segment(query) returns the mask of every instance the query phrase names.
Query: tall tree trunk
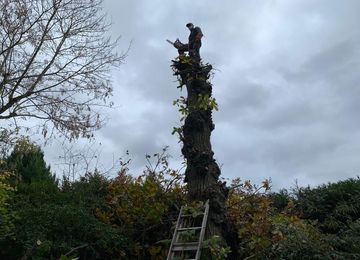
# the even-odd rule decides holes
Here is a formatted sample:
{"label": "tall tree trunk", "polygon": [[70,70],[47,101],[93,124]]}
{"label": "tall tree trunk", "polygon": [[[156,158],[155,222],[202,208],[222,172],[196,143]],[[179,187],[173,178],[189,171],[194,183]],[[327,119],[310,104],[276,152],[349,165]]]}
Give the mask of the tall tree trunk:
{"label": "tall tree trunk", "polygon": [[[185,176],[185,181],[187,184],[190,201],[205,201],[209,199],[210,204],[210,208],[207,229],[207,237],[217,235],[225,237],[225,203],[228,191],[223,183],[219,182],[220,169],[214,158],[210,140],[211,133],[215,126],[212,120],[212,111],[213,107],[209,104],[211,100],[212,92],[212,86],[209,80],[211,74],[212,66],[208,64],[204,65],[192,61],[186,57],[181,57],[174,61],[172,66],[174,71],[186,86],[188,94],[186,105],[188,113],[182,128],[181,140],[183,144],[182,153],[186,159],[187,165]],[[199,102],[202,98],[203,102]]]}

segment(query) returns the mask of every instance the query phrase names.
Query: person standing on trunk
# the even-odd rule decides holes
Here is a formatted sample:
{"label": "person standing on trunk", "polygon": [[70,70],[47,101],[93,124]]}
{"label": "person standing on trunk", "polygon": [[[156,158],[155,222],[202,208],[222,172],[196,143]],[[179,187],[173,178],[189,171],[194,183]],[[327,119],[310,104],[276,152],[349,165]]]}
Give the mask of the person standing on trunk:
{"label": "person standing on trunk", "polygon": [[190,34],[188,40],[188,44],[189,56],[195,60],[199,62],[200,62],[200,55],[201,39],[203,36],[202,32],[200,28],[201,27],[196,27],[191,23],[189,23],[185,26],[190,30]]}

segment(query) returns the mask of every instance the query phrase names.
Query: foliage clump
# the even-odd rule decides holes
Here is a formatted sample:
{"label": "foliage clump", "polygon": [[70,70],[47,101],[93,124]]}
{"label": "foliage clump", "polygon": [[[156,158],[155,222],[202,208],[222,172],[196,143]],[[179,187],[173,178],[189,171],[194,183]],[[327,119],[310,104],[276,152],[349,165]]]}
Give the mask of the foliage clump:
{"label": "foliage clump", "polygon": [[[235,237],[238,241],[232,247],[234,255],[241,258],[268,259],[355,259],[360,256],[359,243],[359,225],[360,213],[357,209],[358,204],[356,200],[360,189],[360,179],[358,178],[321,186],[316,188],[295,188],[292,194],[283,189],[276,193],[270,193],[270,182],[265,180],[259,188],[248,181],[242,182],[238,179],[233,181],[228,201],[228,214],[229,222],[236,231]],[[328,226],[331,221],[336,221],[338,229],[333,229],[334,225]],[[338,211],[339,208],[348,210]]]}

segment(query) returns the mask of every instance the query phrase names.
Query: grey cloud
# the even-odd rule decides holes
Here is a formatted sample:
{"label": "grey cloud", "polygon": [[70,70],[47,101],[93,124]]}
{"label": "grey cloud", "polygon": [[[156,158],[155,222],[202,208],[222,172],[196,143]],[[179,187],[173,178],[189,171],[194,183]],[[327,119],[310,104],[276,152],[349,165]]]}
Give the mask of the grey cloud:
{"label": "grey cloud", "polygon": [[259,182],[265,178],[272,177],[275,188],[288,187],[298,178],[300,185],[317,184],[353,176],[357,173],[360,163],[356,157],[359,153],[360,139],[358,134],[360,125],[357,114],[360,108],[359,67],[360,56],[359,1],[287,1],[283,0],[263,1],[188,1],[115,1],[105,0],[105,9],[113,21],[112,34],[122,36],[118,50],[126,50],[130,40],[134,40],[125,64],[118,70],[113,72],[114,99],[117,109],[109,112],[110,119],[107,125],[96,134],[103,144],[105,157],[122,154],[128,148],[134,159],[134,168],[139,169],[145,164],[144,155],[158,151],[165,145],[170,145],[174,163],[178,165],[181,160],[180,147],[175,136],[170,135],[172,126],[178,124],[179,116],[171,101],[186,93],[179,93],[170,66],[170,60],[176,56],[176,51],[164,40],[179,38],[185,42],[189,33],[184,25],[190,21],[202,27],[205,36],[201,52],[204,61],[212,63],[217,70],[213,79],[214,95],[220,106],[220,111],[214,113],[215,129],[212,136],[213,147],[217,160],[221,163],[223,176],[229,178],[237,176]]}

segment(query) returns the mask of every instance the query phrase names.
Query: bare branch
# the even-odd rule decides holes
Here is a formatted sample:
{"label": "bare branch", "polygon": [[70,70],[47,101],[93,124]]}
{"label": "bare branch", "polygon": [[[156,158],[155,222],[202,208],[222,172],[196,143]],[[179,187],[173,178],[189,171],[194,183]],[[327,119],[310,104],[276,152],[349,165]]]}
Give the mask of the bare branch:
{"label": "bare branch", "polygon": [[102,106],[112,106],[105,101],[111,96],[112,91],[108,75],[111,67],[120,65],[126,56],[126,52],[119,55],[115,50],[117,41],[105,36],[110,27],[101,11],[102,0],[3,0],[0,4],[0,16],[5,18],[0,20],[0,120],[35,118],[43,122],[43,128],[53,127],[71,139],[89,135],[93,131],[100,127],[102,120],[99,113],[95,108]]}

